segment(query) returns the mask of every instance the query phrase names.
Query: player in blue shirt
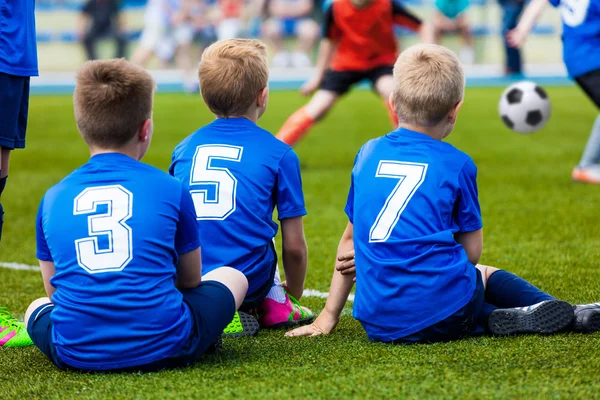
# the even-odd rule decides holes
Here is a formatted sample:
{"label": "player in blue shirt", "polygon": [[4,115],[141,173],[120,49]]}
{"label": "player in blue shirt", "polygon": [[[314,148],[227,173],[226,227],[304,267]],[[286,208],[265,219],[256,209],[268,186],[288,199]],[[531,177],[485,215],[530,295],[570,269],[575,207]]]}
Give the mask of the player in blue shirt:
{"label": "player in blue shirt", "polygon": [[[25,147],[25,141],[28,113],[30,77],[38,75],[35,21],[34,9],[36,0],[0,0],[0,119],[2,123],[0,127],[0,199],[7,182],[10,153],[13,149],[21,149]],[[0,240],[2,235],[4,210],[0,202]]]}
{"label": "player in blue shirt", "polygon": [[464,90],[464,73],[458,59],[450,50],[434,45],[412,46],[400,55],[394,69],[395,86],[389,105],[395,109],[401,122],[399,129],[365,144],[356,156],[346,210],[349,222],[338,249],[339,260],[325,308],[313,324],[289,332],[287,336],[316,335],[330,332],[336,325],[353,283],[355,271],[356,286],[354,317],[360,321],[372,341],[407,343],[448,341],[489,331],[501,335],[527,332],[552,333],[569,327],[577,314],[575,329],[589,331],[600,330],[600,304],[572,307],[569,303],[557,300],[513,274],[488,266],[478,265],[483,246],[481,217],[477,189],[475,165],[470,157],[442,140],[452,131],[462,102]]}
{"label": "player in blue shirt", "polygon": [[[193,199],[203,251],[202,255],[205,272],[224,264],[240,271],[248,278],[249,288],[242,309],[249,312],[258,311],[260,325],[268,328],[291,326],[312,321],[312,312],[298,304],[297,300],[302,296],[307,266],[307,247],[304,235],[302,218],[306,213],[298,157],[290,147],[255,124],[265,111],[268,97],[268,72],[265,46],[258,40],[231,39],[217,42],[204,51],[199,67],[200,84],[203,100],[218,119],[197,131],[180,143],[174,151],[170,173],[188,186]],[[282,260],[287,282],[281,283],[277,264],[277,256],[273,241],[279,227],[273,220],[273,212],[276,207],[282,231]]]}
{"label": "player in blue shirt", "polygon": [[[508,43],[514,47],[522,47],[529,33],[548,2],[560,10],[561,17],[563,24],[563,58],[569,74],[598,108],[600,108],[600,0],[532,0],[526,9],[517,27],[507,34]],[[587,183],[600,184],[600,115],[598,115],[593,126],[588,142],[578,166],[573,170],[572,175],[573,180]]]}
{"label": "player in blue shirt", "polygon": [[185,185],[155,168],[139,162],[148,149],[152,136],[152,107],[155,84],[150,75],[142,69],[122,60],[87,62],[78,73],[74,99],[76,122],[82,136],[90,148],[91,159],[48,191],[40,204],[37,221],[37,253],[48,298],[37,299],[28,309],[25,318],[28,332],[35,345],[59,367],[86,370],[140,370],[149,371],[188,365],[198,359],[213,343],[218,345],[223,328],[230,322],[246,293],[248,280],[233,268],[218,268],[202,277],[198,233],[192,201]]}

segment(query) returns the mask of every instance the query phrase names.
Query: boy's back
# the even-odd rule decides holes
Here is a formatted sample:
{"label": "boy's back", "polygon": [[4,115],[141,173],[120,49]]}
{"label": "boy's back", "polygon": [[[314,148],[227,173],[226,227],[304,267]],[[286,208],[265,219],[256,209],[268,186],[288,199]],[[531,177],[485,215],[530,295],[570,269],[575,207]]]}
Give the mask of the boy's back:
{"label": "boy's back", "polygon": [[[354,227],[354,245],[356,250],[357,282],[354,316],[361,321],[371,339],[387,341],[410,335],[447,317],[462,307],[471,299],[475,285],[475,271],[463,248],[454,238],[455,232],[471,232],[482,228],[476,185],[476,168],[470,157],[446,143],[434,139],[424,134],[404,129],[399,129],[383,137],[371,140],[360,151],[355,161],[346,211]],[[360,217],[354,218],[354,210],[360,210]]]}
{"label": "boy's back", "polygon": [[279,219],[298,217],[306,214],[303,195],[298,157],[289,146],[280,141],[248,119],[242,118],[219,118],[188,137],[174,150],[170,173],[182,181],[188,182],[196,210],[202,251],[203,268],[207,272],[224,265],[239,269],[249,280],[249,295],[271,280],[275,272],[276,256],[272,241],[277,232],[277,225],[272,219],[273,210],[277,205]]}
{"label": "boy's back", "polygon": [[118,152],[94,155],[89,161],[47,192],[40,207],[38,226],[38,258],[44,261],[54,261],[56,272],[51,281],[56,290],[52,297],[55,307],[51,316],[54,324],[53,337],[60,358],[71,366],[84,369],[111,369],[146,364],[168,356],[188,339],[192,323],[191,316],[175,286],[177,255],[199,248],[193,217],[180,215],[187,210],[190,214],[189,196],[182,196],[186,191],[181,183],[158,170]]}

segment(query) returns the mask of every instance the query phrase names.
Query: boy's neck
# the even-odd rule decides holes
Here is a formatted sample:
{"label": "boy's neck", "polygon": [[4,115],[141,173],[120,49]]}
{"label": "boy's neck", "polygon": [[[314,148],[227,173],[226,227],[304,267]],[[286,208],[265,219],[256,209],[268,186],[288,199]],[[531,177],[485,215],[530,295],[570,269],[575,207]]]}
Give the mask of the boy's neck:
{"label": "boy's neck", "polygon": [[231,115],[227,117],[225,117],[222,115],[216,115],[217,118],[228,118],[226,119],[243,118],[249,120],[256,124],[259,118],[259,112],[258,107],[251,107],[247,112],[242,115]]}
{"label": "boy's neck", "polygon": [[108,149],[91,146],[90,149],[90,156],[92,157],[99,154],[115,153],[119,153],[130,157],[136,161],[140,159],[138,150],[137,146],[126,146],[122,148]]}
{"label": "boy's neck", "polygon": [[399,122],[399,128],[403,128],[409,130],[418,132],[426,135],[436,140],[442,141],[447,135],[448,128],[446,124],[441,123],[437,125],[433,126],[424,126],[407,123]]}

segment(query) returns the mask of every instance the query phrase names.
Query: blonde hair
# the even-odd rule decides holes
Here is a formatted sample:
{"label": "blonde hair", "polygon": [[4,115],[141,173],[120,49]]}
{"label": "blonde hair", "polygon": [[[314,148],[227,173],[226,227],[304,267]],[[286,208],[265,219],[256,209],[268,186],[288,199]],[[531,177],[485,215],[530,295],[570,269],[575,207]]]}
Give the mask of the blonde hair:
{"label": "blonde hair", "polygon": [[89,61],[83,64],[76,76],[76,85],[73,98],[76,123],[81,134],[86,143],[107,149],[122,147],[132,139],[146,120],[151,118],[155,83],[152,77],[144,69],[129,62],[124,59]]}
{"label": "blonde hair", "polygon": [[430,44],[421,44],[410,47],[401,53],[395,64],[393,73],[394,81],[394,87],[393,96],[395,109],[400,121],[421,126],[435,126],[462,100],[464,95],[465,79],[464,72],[460,62],[453,52],[442,46]]}
{"label": "blonde hair", "polygon": [[268,81],[268,71],[266,47],[261,41],[248,39],[232,39],[219,41],[211,45],[203,52],[199,66],[199,78],[202,97],[210,110],[218,116],[226,117],[243,115],[255,101],[261,90],[267,87]]}

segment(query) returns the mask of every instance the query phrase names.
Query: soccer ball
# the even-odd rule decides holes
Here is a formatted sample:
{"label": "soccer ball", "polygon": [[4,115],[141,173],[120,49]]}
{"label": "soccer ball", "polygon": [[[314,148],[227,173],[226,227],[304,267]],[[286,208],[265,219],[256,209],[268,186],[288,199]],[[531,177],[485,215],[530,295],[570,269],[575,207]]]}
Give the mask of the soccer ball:
{"label": "soccer ball", "polygon": [[519,133],[532,133],[542,128],[547,122],[550,116],[550,102],[546,92],[541,87],[530,81],[521,81],[510,86],[505,90],[501,97],[499,105],[499,113],[506,126]]}

